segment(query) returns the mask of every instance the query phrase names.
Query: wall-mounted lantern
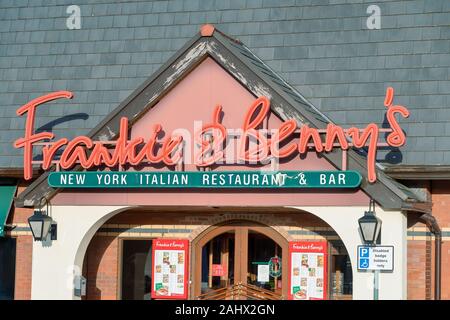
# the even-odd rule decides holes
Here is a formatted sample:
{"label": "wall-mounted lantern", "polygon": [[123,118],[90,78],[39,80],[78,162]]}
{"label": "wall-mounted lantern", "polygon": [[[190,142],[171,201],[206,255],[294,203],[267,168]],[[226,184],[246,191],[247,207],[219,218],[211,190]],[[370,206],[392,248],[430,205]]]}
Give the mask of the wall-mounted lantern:
{"label": "wall-mounted lantern", "polygon": [[35,241],[42,241],[46,239],[49,233],[51,234],[51,240],[56,240],[57,230],[57,224],[53,221],[51,217],[47,215],[48,211],[48,202],[45,197],[40,200],[40,204],[44,198],[47,207],[46,214],[43,214],[41,207],[34,211],[34,214],[28,218],[28,223],[32,232]]}
{"label": "wall-mounted lantern", "polygon": [[375,216],[375,202],[371,199],[369,206],[369,210],[364,212],[364,216],[359,219],[358,220],[360,230],[364,243],[370,245],[376,244],[381,228],[381,220]]}

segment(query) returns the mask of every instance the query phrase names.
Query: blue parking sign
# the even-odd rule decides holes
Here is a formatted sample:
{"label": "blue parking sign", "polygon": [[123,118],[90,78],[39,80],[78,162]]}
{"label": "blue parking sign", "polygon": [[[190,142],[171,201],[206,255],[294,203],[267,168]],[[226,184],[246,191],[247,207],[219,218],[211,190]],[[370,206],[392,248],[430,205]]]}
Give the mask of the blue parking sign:
{"label": "blue parking sign", "polygon": [[369,258],[369,247],[359,247],[359,257],[362,258]]}
{"label": "blue parking sign", "polygon": [[362,246],[358,247],[358,269],[369,269],[370,261],[369,263],[370,248],[368,247],[367,247]]}

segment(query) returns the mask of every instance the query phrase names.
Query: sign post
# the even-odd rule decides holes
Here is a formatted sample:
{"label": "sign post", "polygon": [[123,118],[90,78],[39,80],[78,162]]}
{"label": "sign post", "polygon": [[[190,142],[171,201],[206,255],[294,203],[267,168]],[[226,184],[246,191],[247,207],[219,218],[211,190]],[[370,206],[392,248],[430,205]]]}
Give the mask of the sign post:
{"label": "sign post", "polygon": [[379,300],[379,270],[375,270],[374,273],[374,300]]}
{"label": "sign post", "polygon": [[357,250],[358,252],[357,256],[358,260],[358,271],[374,271],[374,286],[373,299],[378,301],[379,297],[379,275],[380,271],[389,272],[393,272],[394,254],[394,246],[358,246]]}

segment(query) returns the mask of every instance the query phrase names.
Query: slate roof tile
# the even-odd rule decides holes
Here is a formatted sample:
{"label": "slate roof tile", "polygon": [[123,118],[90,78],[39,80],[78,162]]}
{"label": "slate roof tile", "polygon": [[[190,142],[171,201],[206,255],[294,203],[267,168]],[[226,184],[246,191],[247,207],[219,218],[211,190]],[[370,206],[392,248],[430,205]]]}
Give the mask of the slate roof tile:
{"label": "slate roof tile", "polygon": [[[410,140],[393,161],[409,164],[450,164],[450,147],[446,141],[450,139],[450,85],[449,81],[450,53],[449,2],[444,0],[400,2],[381,2],[382,30],[367,30],[365,23],[367,3],[351,3],[343,0],[304,2],[289,0],[204,1],[197,0],[145,1],[118,1],[114,4],[85,0],[77,1],[81,9],[81,30],[66,30],[66,9],[73,1],[49,1],[3,0],[0,5],[0,167],[16,166],[20,161],[20,151],[12,149],[11,142],[23,133],[23,120],[16,118],[15,111],[20,105],[48,91],[66,89],[75,90],[75,99],[51,105],[38,111],[39,123],[46,124],[66,115],[65,122],[53,126],[56,133],[68,136],[85,133],[97,123],[190,38],[198,31],[200,25],[206,22],[215,23],[224,32],[243,41],[254,52],[293,85],[334,121],[347,126],[371,122],[382,122],[384,89],[388,84],[396,88],[397,100],[411,109],[411,119],[402,120]],[[84,113],[89,116],[71,119],[70,115]],[[380,153],[383,161],[387,153]]]}

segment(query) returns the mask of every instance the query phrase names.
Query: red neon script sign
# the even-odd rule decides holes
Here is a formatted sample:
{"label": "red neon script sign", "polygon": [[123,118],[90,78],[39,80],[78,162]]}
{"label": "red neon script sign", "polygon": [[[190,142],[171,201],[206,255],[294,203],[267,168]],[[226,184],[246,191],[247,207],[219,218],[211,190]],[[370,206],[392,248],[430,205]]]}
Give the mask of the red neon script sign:
{"label": "red neon script sign", "polygon": [[[247,162],[261,162],[272,157],[279,159],[287,158],[296,153],[305,154],[311,149],[319,153],[331,151],[336,145],[345,151],[350,147],[360,148],[367,147],[368,182],[376,182],[376,154],[380,130],[375,123],[371,123],[364,129],[353,128],[346,129],[330,123],[323,131],[303,124],[299,129],[296,119],[287,120],[269,137],[259,129],[270,111],[270,100],[265,97],[260,97],[253,102],[245,116],[239,141],[238,159]],[[128,141],[128,119],[124,117],[120,121],[119,134],[113,149],[107,147],[108,142],[94,141],[86,136],[80,136],[70,140],[63,138],[45,145],[42,150],[43,156],[42,167],[45,171],[51,166],[58,151],[63,150],[59,162],[61,169],[68,169],[78,164],[87,169],[101,165],[112,167],[126,164],[135,166],[145,162],[152,164],[163,163],[171,167],[180,161],[182,149],[182,136],[173,134],[161,141],[157,138],[162,129],[162,125],[157,124],[153,127],[147,140],[140,136]],[[24,148],[24,179],[32,179],[32,155],[33,147],[36,143],[53,139],[55,134],[48,132],[34,133],[35,110],[41,104],[60,98],[73,98],[73,93],[66,91],[59,91],[34,99],[17,110],[17,116],[27,114],[24,137],[17,139],[14,144],[15,148]],[[219,122],[222,108],[219,104],[214,110],[212,123],[204,125],[194,135],[194,140],[199,149],[194,156],[194,164],[203,168],[224,160],[223,146],[227,137],[227,129]],[[409,117],[409,111],[402,105],[393,105],[394,89],[388,87],[384,103],[387,108],[386,116],[391,129],[386,139],[388,146],[397,147],[404,145],[406,138],[395,117],[397,113],[404,117]],[[298,141],[292,141],[292,136],[297,133],[300,135]],[[321,138],[321,133],[325,133],[325,141]],[[249,138],[256,142],[250,145]],[[287,144],[280,148],[281,143]]]}

